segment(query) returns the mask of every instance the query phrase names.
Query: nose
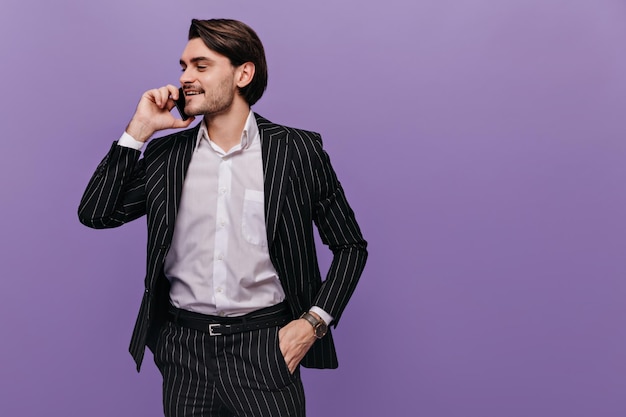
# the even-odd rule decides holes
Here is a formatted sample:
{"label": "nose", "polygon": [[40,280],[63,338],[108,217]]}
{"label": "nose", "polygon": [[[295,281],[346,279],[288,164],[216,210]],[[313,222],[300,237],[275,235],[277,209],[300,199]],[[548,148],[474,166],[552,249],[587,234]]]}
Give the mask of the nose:
{"label": "nose", "polygon": [[189,68],[187,68],[183,70],[181,75],[179,79],[181,85],[183,85],[188,84],[193,82],[193,78],[191,76],[191,72]]}

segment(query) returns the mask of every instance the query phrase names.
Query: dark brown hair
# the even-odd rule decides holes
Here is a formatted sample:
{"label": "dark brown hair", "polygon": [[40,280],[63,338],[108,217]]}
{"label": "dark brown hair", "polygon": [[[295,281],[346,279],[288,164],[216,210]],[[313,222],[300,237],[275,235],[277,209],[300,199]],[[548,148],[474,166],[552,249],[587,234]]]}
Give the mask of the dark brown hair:
{"label": "dark brown hair", "polygon": [[244,87],[239,89],[240,93],[250,106],[256,103],[261,97],[266,88],[268,79],[267,66],[263,45],[254,30],[242,22],[229,19],[217,19],[203,20],[193,19],[189,31],[188,40],[200,38],[208,48],[228,58],[233,66],[237,67],[246,62],[252,62],[255,66],[255,73],[251,82]]}

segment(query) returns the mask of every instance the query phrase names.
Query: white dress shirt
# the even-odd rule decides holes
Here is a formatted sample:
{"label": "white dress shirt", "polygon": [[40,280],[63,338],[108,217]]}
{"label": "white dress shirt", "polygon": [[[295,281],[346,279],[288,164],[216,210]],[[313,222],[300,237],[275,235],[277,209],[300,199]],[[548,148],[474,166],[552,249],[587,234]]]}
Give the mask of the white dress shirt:
{"label": "white dress shirt", "polygon": [[[204,121],[199,130],[196,146],[185,178],[171,245],[165,260],[164,271],[171,284],[170,295],[171,303],[178,308],[210,315],[237,316],[265,307],[274,305],[284,300],[285,295],[278,276],[269,257],[265,223],[263,175],[260,135],[253,112],[250,110],[241,138],[241,142],[226,152],[210,140]],[[117,144],[140,149],[144,145],[125,133]],[[315,312],[328,324],[333,318],[317,306],[310,309]]]}

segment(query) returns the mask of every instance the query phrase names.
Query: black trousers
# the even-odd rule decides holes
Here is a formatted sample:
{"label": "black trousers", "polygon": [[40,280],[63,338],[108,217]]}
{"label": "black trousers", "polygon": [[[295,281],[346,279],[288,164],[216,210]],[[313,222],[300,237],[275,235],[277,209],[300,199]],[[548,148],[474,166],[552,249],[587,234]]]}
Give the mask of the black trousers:
{"label": "black trousers", "polygon": [[279,327],[274,327],[227,335],[211,336],[207,333],[184,327],[169,321],[162,327],[154,355],[155,362],[163,377],[163,404],[165,417],[281,417],[286,416],[305,417],[305,398],[299,368],[291,375],[279,348],[278,337]]}

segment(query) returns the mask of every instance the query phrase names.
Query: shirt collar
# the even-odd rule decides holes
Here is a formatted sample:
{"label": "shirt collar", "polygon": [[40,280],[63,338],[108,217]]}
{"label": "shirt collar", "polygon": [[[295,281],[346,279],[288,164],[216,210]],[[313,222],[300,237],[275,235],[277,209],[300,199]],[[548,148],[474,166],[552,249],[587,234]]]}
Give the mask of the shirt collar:
{"label": "shirt collar", "polygon": [[[256,122],[256,119],[252,110],[250,110],[245,124],[242,132],[240,145],[242,150],[248,148],[254,139],[259,133],[258,126]],[[209,139],[208,131],[206,125],[204,118],[203,117],[197,138],[196,149],[200,142],[204,138]]]}

